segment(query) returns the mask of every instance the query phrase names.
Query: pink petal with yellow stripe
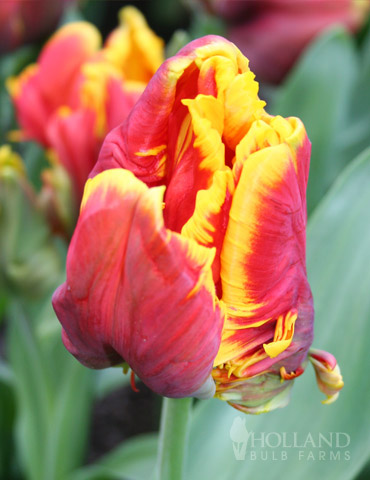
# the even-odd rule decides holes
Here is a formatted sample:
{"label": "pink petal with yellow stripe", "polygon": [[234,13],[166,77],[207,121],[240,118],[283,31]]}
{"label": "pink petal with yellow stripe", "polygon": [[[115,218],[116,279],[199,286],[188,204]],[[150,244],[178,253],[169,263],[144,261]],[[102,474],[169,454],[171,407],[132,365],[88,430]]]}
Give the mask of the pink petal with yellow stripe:
{"label": "pink petal with yellow stripe", "polygon": [[219,345],[223,316],[214,290],[211,267],[215,252],[166,229],[163,224],[162,209],[163,188],[149,189],[127,170],[109,170],[87,182],[78,224],[71,243],[67,261],[67,281],[54,293],[53,304],[64,330],[63,336],[66,347],[84,364],[96,368],[127,362],[137,375],[151,388],[160,394],[175,397],[189,396],[200,390],[208,381]]}

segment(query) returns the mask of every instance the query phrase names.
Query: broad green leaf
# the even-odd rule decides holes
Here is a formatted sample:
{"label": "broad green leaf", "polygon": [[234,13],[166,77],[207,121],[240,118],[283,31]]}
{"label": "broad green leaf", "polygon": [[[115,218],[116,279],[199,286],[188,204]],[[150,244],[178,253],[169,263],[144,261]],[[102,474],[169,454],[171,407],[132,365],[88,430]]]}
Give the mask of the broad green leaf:
{"label": "broad green leaf", "polygon": [[82,464],[86,449],[94,387],[93,383],[95,372],[81,365],[65,348],[61,340],[61,327],[52,308],[49,298],[40,314],[41,318],[37,325],[36,334],[40,353],[47,364],[52,392],[52,415],[50,419],[48,436],[47,453],[44,458],[44,479],[62,478],[66,474]]}
{"label": "broad green leaf", "polygon": [[155,468],[157,449],[157,435],[153,434],[146,434],[130,439],[123,443],[110,453],[105,456],[94,465],[86,467],[75,472],[67,480],[108,480],[112,479],[117,480],[149,480]]}
{"label": "broad green leaf", "polygon": [[[370,239],[370,150],[367,150],[344,171],[312,216],[309,223],[307,243],[308,247],[307,256],[308,273],[315,301],[316,318],[314,347],[329,351],[335,355],[341,367],[345,384],[337,402],[331,405],[323,405],[319,402],[323,396],[316,387],[312,369],[308,366],[306,372],[294,382],[291,404],[284,409],[258,416],[245,416],[220,401],[212,400],[201,404],[193,419],[190,443],[187,478],[194,480],[209,478],[216,480],[243,480],[259,478],[294,480],[311,480],[315,478],[330,480],[349,480],[354,478],[366,464],[370,453],[370,387],[368,376],[370,365],[369,347],[370,331],[370,271],[368,263]],[[247,431],[255,436],[254,448],[249,437],[244,460],[236,460],[230,435],[231,428],[236,417],[244,418]],[[261,447],[262,438],[269,436],[270,446]],[[319,441],[320,435],[327,439],[331,446],[323,440]],[[294,431],[298,437],[294,448]],[[283,443],[284,434],[286,438],[285,447]]]}
{"label": "broad green leaf", "polygon": [[46,368],[37,346],[34,336],[30,328],[28,321],[19,305],[13,305],[8,314],[8,327],[9,331],[8,346],[8,353],[15,380],[15,389],[19,412],[18,420],[17,443],[24,470],[30,480],[43,480],[43,460],[48,439],[48,430],[51,419],[51,390]]}
{"label": "broad green leaf", "polygon": [[340,133],[337,137],[337,149],[338,153],[337,157],[339,162],[342,163],[344,159],[353,158],[370,145],[370,92],[369,88],[370,82],[370,28],[359,53],[359,73],[355,83],[355,87],[351,93],[348,104],[348,112],[346,116],[345,123]]}
{"label": "broad green leaf", "polygon": [[285,116],[298,116],[305,124],[312,146],[310,176],[307,195],[308,211],[311,212],[326,191],[343,168],[354,157],[344,157],[338,158],[336,146],[337,139],[342,135],[349,104],[350,96],[357,78],[358,68],[358,60],[352,37],[342,29],[337,28],[326,33],[313,43],[304,54],[275,98],[275,103],[269,108],[269,112]]}
{"label": "broad green leaf", "polygon": [[355,480],[368,480],[370,477],[370,463],[368,463],[356,478]]}
{"label": "broad green leaf", "polygon": [[93,386],[92,387],[93,372],[79,364],[68,352],[64,351],[64,363],[65,372],[64,377],[60,378],[60,384],[55,396],[53,404],[53,416],[49,425],[49,440],[47,452],[48,456],[44,456],[45,465],[45,479],[64,478],[66,474],[82,464],[86,449],[90,420]]}
{"label": "broad green leaf", "polygon": [[16,395],[19,406],[19,416],[17,442],[26,478],[33,480],[43,480],[64,479],[66,474],[80,466],[83,460],[86,444],[93,388],[93,372],[82,366],[65,350],[60,337],[60,327],[54,315],[50,314],[48,319],[51,325],[50,329],[45,329],[46,317],[41,322],[37,322],[27,316],[23,307],[19,304],[14,304],[7,316],[9,325],[9,357],[14,374]]}

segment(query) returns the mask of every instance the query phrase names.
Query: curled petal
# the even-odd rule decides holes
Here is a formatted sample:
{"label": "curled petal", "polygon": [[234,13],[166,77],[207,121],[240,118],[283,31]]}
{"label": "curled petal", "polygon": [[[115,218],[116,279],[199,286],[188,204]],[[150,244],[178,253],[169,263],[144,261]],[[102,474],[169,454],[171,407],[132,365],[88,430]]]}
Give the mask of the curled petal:
{"label": "curled petal", "polygon": [[[208,36],[192,42],[179,51],[177,55],[164,62],[150,82],[130,115],[130,121],[114,130],[108,135],[102,149],[97,166],[92,173],[93,175],[110,168],[127,168],[149,186],[168,183],[181,152],[194,145],[191,139],[192,129],[189,120],[189,108],[182,103],[182,99],[193,99],[199,94],[209,95],[217,86],[217,81],[224,85],[223,80],[217,80],[217,71],[209,67],[205,73],[203,65],[214,56],[222,57],[234,66],[235,71],[248,71],[248,62],[234,45],[219,36]],[[201,117],[199,108],[194,107],[194,114]]]}
{"label": "curled petal", "polygon": [[215,252],[164,228],[162,213],[163,188],[149,189],[126,170],[111,170],[98,175],[87,183],[81,209],[80,218],[71,245],[67,261],[67,281],[55,293],[53,303],[64,330],[63,336],[66,347],[84,364],[97,368],[126,361],[140,378],[151,388],[162,395],[180,397],[204,393],[202,389],[212,370],[213,359],[219,347],[223,318],[219,303],[214,293],[211,267]]}
{"label": "curled petal", "polygon": [[235,187],[231,171],[228,169],[216,172],[213,177],[213,182],[209,189],[202,190],[198,191],[193,215],[189,219],[182,228],[181,234],[187,237],[195,240],[198,244],[210,247],[216,246],[216,254],[213,266],[213,279],[215,284],[219,283],[220,275],[220,256],[224,237],[228,222],[229,211]]}
{"label": "curled petal", "polygon": [[241,140],[245,135],[254,121],[258,119],[263,115],[264,111],[265,102],[258,98],[258,84],[254,79],[254,75],[251,71],[236,75],[228,85],[225,94],[225,126],[224,135],[225,141],[230,148],[234,150]]}
{"label": "curled petal", "polygon": [[189,113],[185,120],[189,126],[189,144],[183,144],[181,149],[176,152],[176,160],[174,166],[168,166],[168,187],[165,198],[166,206],[164,214],[166,226],[178,232],[194,212],[197,192],[210,187],[215,173],[224,169],[225,148],[221,139],[223,122],[221,105],[214,97],[199,95],[194,99],[186,99],[181,102],[189,108]]}
{"label": "curled petal", "polygon": [[113,31],[109,36],[105,44],[104,55],[110,63],[114,64],[123,74],[126,80],[140,81],[145,84],[149,81],[164,60],[164,42],[149,27],[144,17],[139,10],[134,7],[130,6],[121,9],[119,13],[120,26]]}
{"label": "curled petal", "polygon": [[319,389],[328,397],[321,403],[327,404],[331,404],[338,398],[340,390],[342,389],[344,385],[340,369],[334,356],[327,352],[315,349],[310,349],[309,354],[309,359],[314,368]]}

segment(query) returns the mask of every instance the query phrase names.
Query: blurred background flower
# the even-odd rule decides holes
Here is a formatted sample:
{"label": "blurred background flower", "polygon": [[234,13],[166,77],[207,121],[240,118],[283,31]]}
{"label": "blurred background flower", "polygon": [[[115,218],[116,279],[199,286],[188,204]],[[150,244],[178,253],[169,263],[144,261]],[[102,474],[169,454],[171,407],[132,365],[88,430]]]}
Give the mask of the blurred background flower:
{"label": "blurred background flower", "polygon": [[225,20],[227,27],[226,34],[229,39],[235,43],[250,60],[251,69],[255,72],[259,80],[273,83],[277,83],[281,81],[295,62],[304,48],[323,30],[335,24],[340,24],[344,26],[350,31],[355,32],[364,24],[370,5],[368,0],[242,0],[203,0],[206,7],[210,12],[219,16]]}
{"label": "blurred background flower", "polygon": [[[18,76],[9,78],[7,84],[14,103],[17,119],[21,129],[16,136],[20,140],[35,140],[53,156],[54,177],[63,175],[60,166],[67,171],[73,188],[71,192],[74,197],[74,208],[69,217],[74,218],[81,199],[85,182],[97,159],[102,140],[110,130],[125,120],[148,82],[164,59],[164,42],[152,32],[139,10],[132,7],[126,7],[120,11],[120,26],[113,30],[102,47],[100,32],[89,22],[71,22],[61,27],[48,41],[43,48],[36,63],[27,66]],[[70,233],[73,221],[64,215],[59,222],[60,226],[65,225]],[[49,192],[55,183],[48,181]],[[58,217],[60,209],[55,212],[54,217]]]}
{"label": "blurred background flower", "polygon": [[13,50],[23,44],[39,40],[52,32],[57,25],[63,13],[67,7],[76,2],[76,0],[32,0],[28,1],[20,0],[3,0],[0,4],[0,53],[8,52]]}

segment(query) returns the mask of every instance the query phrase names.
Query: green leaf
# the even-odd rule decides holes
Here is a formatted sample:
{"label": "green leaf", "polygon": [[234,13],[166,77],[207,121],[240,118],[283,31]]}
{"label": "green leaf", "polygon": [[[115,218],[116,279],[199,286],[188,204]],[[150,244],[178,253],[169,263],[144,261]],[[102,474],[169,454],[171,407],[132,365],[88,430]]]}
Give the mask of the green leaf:
{"label": "green leaf", "polygon": [[370,92],[369,88],[370,80],[370,28],[359,53],[359,73],[355,85],[348,102],[348,111],[345,123],[340,133],[337,137],[337,157],[339,162],[343,164],[343,159],[353,158],[369,146],[370,105]]}
{"label": "green leaf", "polygon": [[9,321],[8,355],[14,373],[16,397],[18,402],[19,412],[17,438],[17,443],[24,469],[27,473],[27,477],[31,480],[43,480],[43,459],[48,438],[48,426],[51,416],[51,391],[45,364],[42,359],[30,327],[19,305],[13,305],[8,315]]}
{"label": "green leaf", "polygon": [[345,120],[347,116],[351,93],[354,87],[358,72],[358,60],[353,39],[349,34],[339,27],[324,34],[309,47],[275,98],[275,102],[269,110],[273,113],[285,116],[297,116],[302,119],[306,127],[308,135],[312,143],[312,152],[310,174],[307,196],[308,210],[310,213],[343,168],[354,156],[337,158],[337,142],[343,134]]}
{"label": "green leaf", "polygon": [[22,296],[34,298],[41,297],[56,286],[56,282],[62,268],[63,257],[52,236],[45,218],[38,207],[35,193],[25,177],[14,168],[3,166],[0,170],[0,283],[11,292]]}
{"label": "green leaf", "polygon": [[0,362],[0,478],[12,479],[12,465],[14,461],[14,443],[13,432],[16,415],[15,397],[14,392],[13,376],[11,371],[4,362]]}
{"label": "green leaf", "polygon": [[189,30],[189,34],[192,39],[196,39],[206,35],[210,35],[210,34],[223,36],[227,36],[226,30],[226,26],[224,22],[220,17],[210,14],[202,10],[196,11],[195,10]]}
{"label": "green leaf", "polygon": [[[291,403],[284,409],[258,416],[245,416],[220,401],[203,402],[194,416],[191,433],[187,478],[194,480],[208,478],[242,480],[257,478],[282,478],[286,480],[324,478],[328,480],[352,480],[366,464],[370,453],[370,388],[368,377],[370,366],[369,346],[370,330],[370,270],[368,265],[370,238],[370,150],[367,150],[346,169],[320,204],[309,222],[307,259],[308,273],[315,301],[316,319],[314,344],[316,348],[328,350],[335,355],[342,370],[345,385],[336,403],[324,406],[320,402],[323,396],[316,387],[313,372],[309,367],[302,377],[297,379],[293,388]],[[244,418],[247,430],[254,433],[255,447],[249,440],[244,461],[235,459],[230,431],[236,417]],[[293,442],[294,431],[297,436],[297,446],[261,447],[261,438],[270,435],[270,444],[282,443],[284,431],[287,439],[286,445]],[[330,432],[334,432],[332,448],[324,442],[319,448],[319,434],[330,441]],[[336,447],[334,433],[338,433],[342,446],[349,437],[351,443],[344,448]],[[310,442],[310,434],[315,444]]]}
{"label": "green leaf", "polygon": [[46,317],[43,321],[36,322],[28,317],[19,303],[13,305],[8,315],[9,323],[9,356],[15,379],[15,389],[19,407],[19,416],[17,442],[26,475],[30,480],[50,480],[65,478],[66,474],[80,466],[83,460],[86,445],[93,388],[93,372],[79,364],[65,349],[61,341],[60,328],[54,314],[49,316],[50,328],[45,330]]}
{"label": "green leaf", "polygon": [[41,188],[42,184],[42,180],[41,175],[42,171],[50,166],[49,162],[46,155],[46,150],[42,146],[35,142],[31,141],[21,142],[18,145],[19,152],[24,161],[26,167],[27,173],[27,177],[38,192]]}
{"label": "green leaf", "polygon": [[75,472],[67,478],[69,480],[108,480],[112,479],[119,480],[147,480],[151,478],[155,467],[158,441],[157,435],[153,434],[144,434],[131,439],[123,443],[110,453],[105,456],[94,465],[86,467]]}

